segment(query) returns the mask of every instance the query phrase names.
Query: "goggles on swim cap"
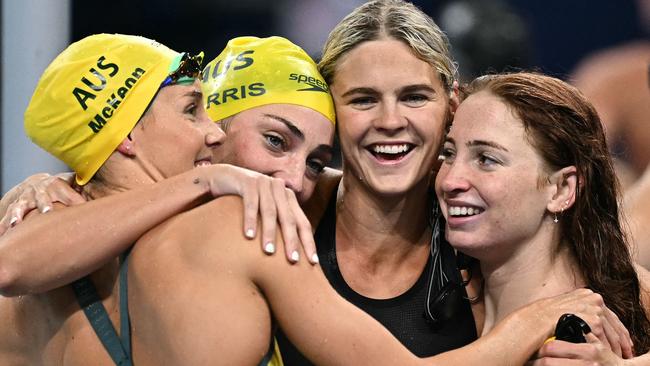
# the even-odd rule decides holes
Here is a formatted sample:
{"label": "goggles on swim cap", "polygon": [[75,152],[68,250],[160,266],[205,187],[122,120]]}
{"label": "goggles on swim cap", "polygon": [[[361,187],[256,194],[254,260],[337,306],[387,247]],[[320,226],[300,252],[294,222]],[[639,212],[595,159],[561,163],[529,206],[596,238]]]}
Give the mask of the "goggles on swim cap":
{"label": "goggles on swim cap", "polygon": [[320,113],[335,124],[335,116],[333,102],[327,85],[318,71],[316,63],[301,48],[282,37],[259,38],[255,37],[238,37],[229,41],[225,49],[204,68],[202,76],[202,88],[206,110],[213,121],[219,121],[245,110],[269,104],[293,104],[310,108]]}
{"label": "goggles on swim cap", "polygon": [[191,56],[187,53],[182,53],[179,57],[175,58],[170,67],[170,74],[161,84],[160,88],[174,84],[186,84],[193,83],[196,78],[200,75],[203,58],[204,54],[201,51],[198,55]]}
{"label": "goggles on swim cap", "polygon": [[[181,68],[184,56],[153,40],[138,36],[115,34],[92,35],[70,45],[54,59],[41,76],[25,113],[25,129],[28,136],[38,145],[65,163],[76,172],[76,182],[81,185],[86,184],[110,156],[139,120],[163,83],[173,71]],[[189,71],[177,71],[182,76],[190,75]],[[177,82],[181,78],[174,76],[171,82]]]}

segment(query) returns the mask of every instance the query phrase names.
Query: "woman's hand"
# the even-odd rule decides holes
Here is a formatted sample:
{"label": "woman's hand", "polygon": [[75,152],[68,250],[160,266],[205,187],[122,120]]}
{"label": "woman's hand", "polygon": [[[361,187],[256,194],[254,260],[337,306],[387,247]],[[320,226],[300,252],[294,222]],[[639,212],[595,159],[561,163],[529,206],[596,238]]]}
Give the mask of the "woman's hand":
{"label": "woman's hand", "polygon": [[545,365],[549,366],[556,365],[583,365],[616,366],[625,365],[626,361],[616,354],[593,333],[585,334],[588,343],[572,343],[561,341],[552,341],[545,344],[539,351],[536,359],[531,361],[529,364],[535,366],[540,366]]}
{"label": "woman's hand", "polygon": [[262,231],[261,235],[263,251],[268,254],[274,254],[276,247],[275,241],[278,222],[282,233],[286,257],[292,263],[299,261],[301,245],[309,261],[313,264],[318,263],[318,259],[311,225],[298,203],[294,193],[285,187],[285,183],[280,179],[274,178],[246,169],[226,164],[218,164],[196,169],[203,169],[204,180],[208,183],[210,192],[213,197],[231,194],[239,195],[243,198],[244,210],[244,235],[251,240],[257,236],[257,220],[258,212],[261,217]]}
{"label": "woman's hand", "polygon": [[[605,306],[602,296],[588,289],[579,289],[553,297],[539,300],[517,311],[523,322],[537,323],[530,321],[530,318],[542,321],[535,326],[551,326],[547,334],[552,334],[556,323],[561,316],[566,313],[572,313],[583,319],[591,328],[591,335],[597,338],[604,346],[613,351],[616,355],[628,358],[633,356],[632,342],[628,331],[613,312]],[[525,314],[531,312],[533,314]]]}
{"label": "woman's hand", "polygon": [[[299,205],[293,192],[286,188],[283,181],[246,169],[226,164],[217,164],[198,168],[186,174],[200,174],[194,184],[205,183],[212,197],[227,195],[240,195],[244,203],[244,235],[251,240],[257,236],[258,213],[261,217],[262,231],[262,248],[266,254],[273,254],[276,249],[275,241],[278,222],[283,236],[285,252],[288,260],[292,263],[299,261],[301,245],[312,265],[318,262],[311,225]],[[0,222],[0,236],[9,228],[20,223],[27,214],[36,208],[41,214],[51,210],[55,201],[69,206],[85,202],[84,198],[71,187],[74,177],[74,173],[65,173],[53,176],[43,173],[31,176],[12,189],[12,194],[7,194],[5,198],[14,197],[13,201],[6,203],[7,208]]]}
{"label": "woman's hand", "polygon": [[7,194],[5,198],[10,199],[10,197],[15,198],[10,202],[5,202],[2,207],[6,206],[6,210],[0,213],[3,217],[0,220],[0,235],[4,234],[9,228],[14,226],[21,222],[26,215],[33,210],[37,208],[40,213],[45,213],[51,210],[54,202],[59,202],[66,206],[69,206],[85,202],[84,198],[71,187],[74,177],[74,173],[63,173],[56,175],[50,175],[46,173],[39,173],[31,176],[11,190],[11,195]]}

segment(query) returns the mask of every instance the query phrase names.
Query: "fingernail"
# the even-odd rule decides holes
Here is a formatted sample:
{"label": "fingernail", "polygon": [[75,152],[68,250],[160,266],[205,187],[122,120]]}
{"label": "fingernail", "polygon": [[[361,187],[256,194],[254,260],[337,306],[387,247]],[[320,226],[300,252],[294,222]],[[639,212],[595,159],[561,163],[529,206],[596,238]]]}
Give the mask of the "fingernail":
{"label": "fingernail", "polygon": [[273,254],[275,251],[275,247],[273,243],[272,242],[268,242],[264,247],[264,251],[268,254]]}
{"label": "fingernail", "polygon": [[254,238],[255,234],[254,230],[252,229],[247,229],[245,233],[245,236],[250,239]]}
{"label": "fingernail", "polygon": [[313,264],[315,264],[319,263],[319,258],[317,254],[315,253],[311,256],[311,260]]}
{"label": "fingernail", "polygon": [[298,252],[294,250],[291,254],[291,260],[295,262],[297,262],[299,259],[299,254]]}
{"label": "fingernail", "polygon": [[42,211],[42,213],[46,213],[50,211],[51,210],[51,206],[45,206]]}
{"label": "fingernail", "polygon": [[11,227],[15,226],[15,225],[18,220],[18,218],[16,217],[12,217],[10,221],[10,225]]}

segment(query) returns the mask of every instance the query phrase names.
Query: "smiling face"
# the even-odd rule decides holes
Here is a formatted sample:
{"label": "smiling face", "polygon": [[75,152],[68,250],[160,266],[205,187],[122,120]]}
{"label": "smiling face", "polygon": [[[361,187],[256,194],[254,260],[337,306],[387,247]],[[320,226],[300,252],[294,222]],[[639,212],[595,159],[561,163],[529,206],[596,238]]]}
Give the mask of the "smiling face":
{"label": "smiling face", "polygon": [[215,156],[218,162],[233,164],[284,180],[287,187],[295,192],[299,202],[304,202],[310,197],[314,190],[316,182],[322,170],[332,159],[332,143],[334,128],[331,122],[321,114],[307,107],[289,104],[271,104],[245,110],[226,120],[227,139]]}
{"label": "smiling face", "polygon": [[450,107],[450,98],[437,73],[431,65],[417,58],[406,44],[393,39],[385,38],[362,43],[341,57],[337,64],[331,90],[335,102],[340,140],[344,161],[344,176],[351,175],[375,192],[384,195],[403,194],[418,184],[425,186],[434,165]]}
{"label": "smiling face", "polygon": [[193,85],[175,85],[164,87],[160,90],[149,108],[140,121],[132,131],[130,136],[134,143],[133,148],[139,159],[144,162],[152,175],[158,179],[164,179],[187,171],[196,166],[211,164],[215,148],[222,142],[225,136],[223,132],[208,116],[202,105],[200,87],[197,80]]}
{"label": "smiling face", "polygon": [[553,192],[543,160],[529,142],[529,138],[520,119],[513,114],[510,108],[494,95],[486,91],[481,91],[468,97],[457,109],[452,127],[443,146],[442,156],[444,160],[436,179],[436,190],[444,216],[447,220],[446,234],[449,242],[456,248],[483,261],[510,255],[524,243],[534,239],[552,219],[547,213],[547,206],[552,198]]}

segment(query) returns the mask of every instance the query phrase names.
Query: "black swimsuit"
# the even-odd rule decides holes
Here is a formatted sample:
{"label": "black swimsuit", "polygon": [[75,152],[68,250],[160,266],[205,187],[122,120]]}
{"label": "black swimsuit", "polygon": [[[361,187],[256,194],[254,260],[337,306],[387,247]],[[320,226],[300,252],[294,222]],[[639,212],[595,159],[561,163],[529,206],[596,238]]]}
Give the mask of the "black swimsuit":
{"label": "black swimsuit", "polygon": [[[357,293],[348,286],[343,277],[338,266],[335,243],[336,207],[336,195],[333,195],[315,236],[321,266],[330,283],[344,298],[369,314],[382,324],[413,353],[420,357],[428,357],[469,344],[476,339],[476,329],[469,301],[463,300],[454,321],[434,327],[427,320],[424,315],[428,287],[430,279],[431,256],[417,282],[404,293],[394,298],[381,300],[368,298]],[[282,356],[285,365],[312,365],[295,347],[282,332],[278,331],[277,338]],[[448,278],[458,283],[461,281],[454,251],[446,241],[442,240],[441,249],[444,271]]]}

